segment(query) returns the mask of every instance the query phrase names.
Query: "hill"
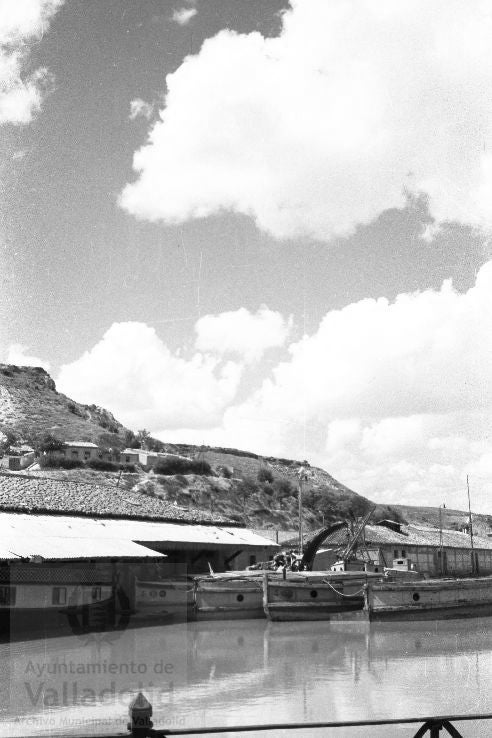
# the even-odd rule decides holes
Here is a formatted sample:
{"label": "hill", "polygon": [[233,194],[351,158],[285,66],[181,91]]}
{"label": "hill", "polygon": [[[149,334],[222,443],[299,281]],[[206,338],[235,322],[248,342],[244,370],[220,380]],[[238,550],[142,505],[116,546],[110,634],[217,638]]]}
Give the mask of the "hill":
{"label": "hill", "polygon": [[[116,474],[85,469],[67,471],[48,469],[35,473],[60,478],[110,483],[169,501],[185,508],[192,507],[221,513],[248,526],[287,529],[297,528],[299,471],[304,466],[308,476],[303,485],[303,509],[306,529],[314,529],[341,518],[360,516],[373,506],[372,502],[339,482],[323,469],[311,467],[307,461],[268,457],[237,449],[167,443],[148,437],[148,448],[207,461],[212,468],[212,476],[190,474],[158,475],[140,469],[137,474]],[[63,441],[90,441],[115,448],[122,448],[136,440],[134,434],[115,419],[109,411],[94,405],[83,405],[58,392],[51,376],[42,368],[0,364],[0,429],[5,444],[12,435],[34,446],[48,433]],[[414,508],[399,506],[377,505],[374,518],[388,518],[436,525],[437,508]],[[464,519],[465,514],[454,510],[456,521]],[[485,520],[483,525],[490,529],[490,524]]]}
{"label": "hill", "polygon": [[[443,529],[459,530],[463,526],[467,525],[469,516],[467,512],[460,510],[448,508],[442,508],[440,512],[439,507],[420,507],[405,505],[394,505],[394,508],[400,513],[401,517],[410,523],[438,528],[442,525]],[[485,536],[492,532],[492,515],[473,513],[472,518],[474,535]]]}
{"label": "hill", "polygon": [[110,412],[97,406],[78,403],[58,392],[54,381],[46,371],[40,367],[20,367],[13,365],[0,364],[0,431],[14,433],[35,446],[38,440],[49,433],[64,441],[73,440],[81,440],[97,442],[102,434],[108,434],[109,445],[123,448],[125,444],[124,436],[128,429],[118,422]]}

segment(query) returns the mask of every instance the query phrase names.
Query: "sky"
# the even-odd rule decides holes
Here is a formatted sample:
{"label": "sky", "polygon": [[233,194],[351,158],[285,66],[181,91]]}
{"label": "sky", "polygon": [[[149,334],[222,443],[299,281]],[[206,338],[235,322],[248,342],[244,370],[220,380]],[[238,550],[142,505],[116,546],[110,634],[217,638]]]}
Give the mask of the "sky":
{"label": "sky", "polygon": [[0,361],[48,368],[60,391],[81,402],[101,404],[132,430],[145,428],[161,440],[225,446],[310,461],[356,491],[380,502],[466,507],[466,478],[469,474],[474,509],[492,513],[492,251],[492,51],[492,7],[477,0],[21,0],[0,0]]}

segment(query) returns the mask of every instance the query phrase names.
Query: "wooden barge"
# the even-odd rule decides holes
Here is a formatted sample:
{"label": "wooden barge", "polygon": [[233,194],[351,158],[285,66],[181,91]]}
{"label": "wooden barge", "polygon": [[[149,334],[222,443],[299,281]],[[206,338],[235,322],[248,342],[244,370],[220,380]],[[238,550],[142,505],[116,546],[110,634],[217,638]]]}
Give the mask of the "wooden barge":
{"label": "wooden barge", "polygon": [[[195,616],[197,620],[246,619],[263,618],[263,573],[259,571],[247,571],[240,572],[229,572],[195,577],[194,599],[195,609]],[[272,573],[271,576],[280,576]]]}
{"label": "wooden barge", "polygon": [[370,621],[385,620],[426,620],[473,617],[492,615],[492,576],[463,579],[431,579],[414,582],[409,581],[377,583],[368,586],[365,597],[364,613]]}
{"label": "wooden barge", "polygon": [[273,621],[329,620],[332,614],[361,611],[364,606],[366,589],[370,581],[380,581],[382,575],[363,571],[348,571],[338,572],[330,571],[328,572],[299,572],[290,576],[284,580],[272,580],[267,574],[263,581],[263,606],[266,617]]}
{"label": "wooden barge", "polygon": [[194,583],[192,577],[182,576],[184,577],[147,581],[136,579],[134,587],[135,593],[135,615],[146,620],[183,620],[192,619],[194,614]]}

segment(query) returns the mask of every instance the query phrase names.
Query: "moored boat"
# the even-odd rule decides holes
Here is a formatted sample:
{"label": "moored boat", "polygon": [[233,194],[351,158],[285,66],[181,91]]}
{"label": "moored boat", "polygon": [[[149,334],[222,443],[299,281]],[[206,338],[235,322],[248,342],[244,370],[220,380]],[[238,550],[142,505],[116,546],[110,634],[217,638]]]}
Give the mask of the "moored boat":
{"label": "moored boat", "polygon": [[[259,570],[247,570],[242,572],[227,572],[195,577],[195,612],[197,620],[224,619],[240,619],[265,618],[263,607],[263,572]],[[272,571],[269,575],[279,579]]]}
{"label": "moored boat", "polygon": [[194,592],[193,579],[189,577],[178,577],[152,581],[135,580],[135,615],[145,619],[180,620],[192,619],[194,611]]}
{"label": "moored boat", "polygon": [[492,576],[463,579],[430,579],[414,582],[408,581],[373,583],[367,587],[364,610],[369,620],[416,620],[476,617],[492,614]]}
{"label": "moored boat", "polygon": [[112,584],[107,582],[73,583],[68,576],[66,582],[62,579],[56,582],[12,581],[0,584],[0,632],[4,637],[11,638],[20,633],[27,634],[69,628],[74,632],[78,631],[82,632],[107,625],[114,602],[114,592]]}
{"label": "moored boat", "polygon": [[268,619],[275,621],[330,620],[335,613],[362,611],[365,600],[365,589],[368,582],[372,580],[381,581],[382,574],[363,571],[344,571],[306,572],[292,574],[284,580],[272,580],[268,575],[263,578],[263,604],[265,613]]}

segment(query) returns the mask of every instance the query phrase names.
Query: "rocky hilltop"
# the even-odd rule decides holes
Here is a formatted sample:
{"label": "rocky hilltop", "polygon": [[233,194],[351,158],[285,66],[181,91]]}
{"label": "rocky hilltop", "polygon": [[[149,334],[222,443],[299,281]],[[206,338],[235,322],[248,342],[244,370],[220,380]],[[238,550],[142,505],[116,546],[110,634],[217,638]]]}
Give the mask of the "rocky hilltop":
{"label": "rocky hilltop", "polygon": [[97,442],[101,434],[106,433],[114,437],[114,446],[124,445],[124,435],[127,430],[109,411],[94,405],[81,404],[58,392],[54,380],[42,367],[21,367],[14,365],[0,364],[0,432],[11,431],[32,443],[49,433],[64,441],[71,440],[83,440]]}

